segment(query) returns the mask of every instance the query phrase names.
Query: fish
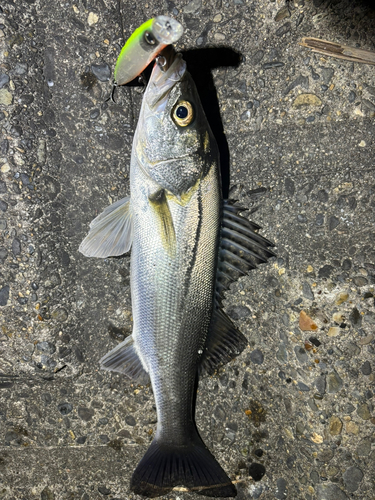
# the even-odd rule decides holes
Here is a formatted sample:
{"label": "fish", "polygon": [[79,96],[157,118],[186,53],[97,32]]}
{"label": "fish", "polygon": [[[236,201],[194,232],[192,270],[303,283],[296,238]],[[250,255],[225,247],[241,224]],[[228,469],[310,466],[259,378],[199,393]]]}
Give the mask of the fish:
{"label": "fish", "polygon": [[198,494],[213,497],[236,497],[236,487],[200,437],[194,418],[195,397],[198,378],[206,374],[211,375],[242,352],[248,344],[246,337],[239,331],[223,310],[222,299],[230,284],[273,255],[272,243],[258,233],[259,226],[239,215],[244,208],[222,198],[219,152],[217,144],[206,117],[194,82],[181,55],[168,46],[161,53],[164,65],[155,63],[143,99],[132,148],[130,171],[130,195],[109,206],[91,223],[89,233],[78,248],[85,256],[102,258],[124,254],[131,249],[131,288],[133,323],[133,333],[102,358],[99,363],[102,369],[121,373],[140,384],[151,383],[157,409],[157,428],[151,444],[132,475],[130,487],[133,492],[151,498],[166,494],[174,487],[181,485]]}

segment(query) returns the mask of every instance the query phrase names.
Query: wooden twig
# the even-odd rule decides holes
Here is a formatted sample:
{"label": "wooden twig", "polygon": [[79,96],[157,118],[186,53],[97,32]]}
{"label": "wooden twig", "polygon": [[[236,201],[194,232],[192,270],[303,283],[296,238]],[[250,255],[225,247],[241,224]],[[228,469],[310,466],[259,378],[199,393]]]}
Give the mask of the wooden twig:
{"label": "wooden twig", "polygon": [[358,62],[362,63],[375,65],[375,52],[351,47],[333,42],[322,40],[316,38],[304,37],[299,45],[312,49],[312,51],[325,55],[354,62]]}

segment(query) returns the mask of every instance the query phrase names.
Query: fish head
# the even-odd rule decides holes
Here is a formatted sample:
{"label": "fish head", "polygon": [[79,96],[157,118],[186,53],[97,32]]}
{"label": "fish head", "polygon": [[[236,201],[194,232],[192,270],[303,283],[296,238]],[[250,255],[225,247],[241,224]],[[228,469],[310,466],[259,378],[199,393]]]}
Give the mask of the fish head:
{"label": "fish head", "polygon": [[186,64],[181,54],[175,54],[174,59],[166,71],[156,63],[144,95],[135,141],[135,152],[139,162],[150,177],[162,187],[179,198],[190,190],[208,171],[213,162],[219,162],[218,149],[203,109],[194,81],[186,69]]}

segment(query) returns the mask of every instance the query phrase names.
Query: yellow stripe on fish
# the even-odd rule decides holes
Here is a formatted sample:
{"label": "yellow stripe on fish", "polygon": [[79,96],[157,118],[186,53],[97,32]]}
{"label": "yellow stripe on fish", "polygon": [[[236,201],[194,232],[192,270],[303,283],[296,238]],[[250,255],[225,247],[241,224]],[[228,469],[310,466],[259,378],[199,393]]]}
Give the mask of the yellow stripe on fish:
{"label": "yellow stripe on fish", "polygon": [[170,256],[174,257],[176,249],[176,236],[172,217],[164,189],[162,189],[153,194],[148,197],[151,206],[156,216],[158,226],[163,246]]}

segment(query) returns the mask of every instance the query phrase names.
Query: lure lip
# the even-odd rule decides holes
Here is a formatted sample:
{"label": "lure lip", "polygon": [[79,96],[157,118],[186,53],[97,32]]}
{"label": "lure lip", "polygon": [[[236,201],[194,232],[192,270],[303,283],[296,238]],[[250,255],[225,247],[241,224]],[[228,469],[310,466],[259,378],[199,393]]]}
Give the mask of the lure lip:
{"label": "lure lip", "polygon": [[152,31],[154,35],[158,42],[162,44],[167,45],[175,43],[179,40],[183,33],[183,26],[176,20],[168,16],[160,15],[153,19],[152,27]]}

